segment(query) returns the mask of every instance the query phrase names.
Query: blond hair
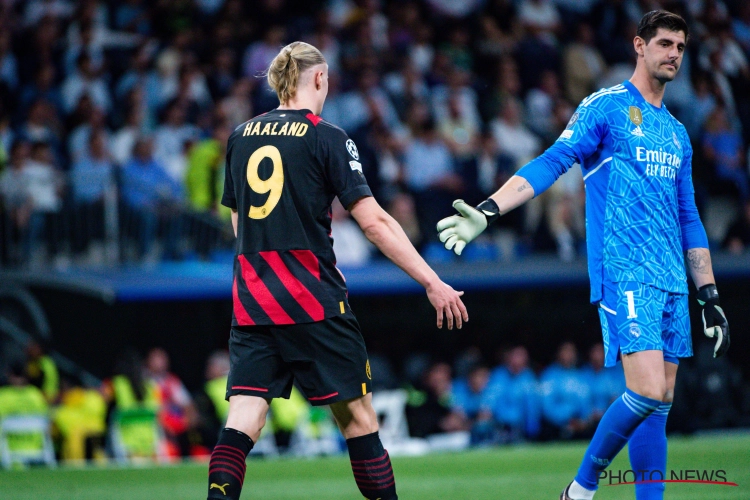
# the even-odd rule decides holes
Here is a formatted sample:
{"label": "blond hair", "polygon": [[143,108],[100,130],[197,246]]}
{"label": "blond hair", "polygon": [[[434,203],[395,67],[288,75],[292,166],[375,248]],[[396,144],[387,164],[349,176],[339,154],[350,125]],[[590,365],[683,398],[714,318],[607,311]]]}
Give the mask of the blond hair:
{"label": "blond hair", "polygon": [[282,48],[278,55],[273,59],[267,72],[267,79],[270,86],[276,92],[281,104],[285,104],[296,95],[300,75],[309,68],[326,62],[324,56],[316,47],[304,42],[296,41]]}

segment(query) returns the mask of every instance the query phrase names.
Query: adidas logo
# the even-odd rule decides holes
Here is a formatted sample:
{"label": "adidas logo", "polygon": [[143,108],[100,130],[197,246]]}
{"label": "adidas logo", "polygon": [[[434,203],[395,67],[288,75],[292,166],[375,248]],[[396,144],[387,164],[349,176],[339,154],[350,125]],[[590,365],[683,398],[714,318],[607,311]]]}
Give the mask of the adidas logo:
{"label": "adidas logo", "polygon": [[636,126],[636,128],[631,131],[631,133],[632,135],[640,137],[644,137],[645,136],[643,132],[640,127],[641,126]]}

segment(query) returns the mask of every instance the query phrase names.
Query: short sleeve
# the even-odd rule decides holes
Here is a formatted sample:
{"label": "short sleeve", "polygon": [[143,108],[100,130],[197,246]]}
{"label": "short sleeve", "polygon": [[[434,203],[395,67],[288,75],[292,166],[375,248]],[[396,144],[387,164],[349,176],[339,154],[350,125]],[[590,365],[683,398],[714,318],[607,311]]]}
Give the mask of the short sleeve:
{"label": "short sleeve", "polygon": [[557,141],[569,146],[575,153],[580,163],[584,162],[586,158],[595,152],[599,146],[605,134],[607,121],[604,106],[606,99],[599,95],[594,94],[583,100],[571,117],[565,129],[559,137]]}
{"label": "short sleeve", "polygon": [[373,195],[364,176],[359,152],[355,143],[346,134],[343,130],[321,124],[321,131],[320,135],[322,158],[326,176],[332,187],[334,192],[343,206],[348,209],[357,199]]}
{"label": "short sleeve", "polygon": [[237,204],[231,167],[231,155],[233,142],[231,136],[228,142],[225,165],[225,171],[224,190],[221,201],[222,205],[235,210],[237,209]]}

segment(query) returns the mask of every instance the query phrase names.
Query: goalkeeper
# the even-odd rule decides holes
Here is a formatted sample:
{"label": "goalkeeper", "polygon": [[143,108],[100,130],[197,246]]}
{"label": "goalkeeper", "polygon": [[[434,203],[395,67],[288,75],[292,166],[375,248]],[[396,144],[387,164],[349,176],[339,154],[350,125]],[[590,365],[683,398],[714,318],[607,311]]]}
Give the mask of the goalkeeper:
{"label": "goalkeeper", "polygon": [[[607,365],[612,367],[621,358],[628,390],[607,409],[588,448],[574,480],[562,491],[561,500],[588,500],[594,497],[599,476],[628,441],[632,470],[666,471],[667,442],[665,429],[680,358],[692,356],[684,251],[696,287],[706,335],[715,340],[714,357],[723,355],[729,347],[729,331],[716,288],[706,234],[696,208],[691,173],[692,147],[684,127],[669,113],[662,101],[667,82],[673,80],[680,67],[688,37],[688,26],[680,16],[664,11],[650,11],[641,20],[633,44],[638,58],[632,79],[584,98],[556,143],[540,156],[525,166],[492,196],[474,209],[458,199],[453,204],[460,214],[441,220],[437,227],[445,246],[460,255],[464,247],[500,216],[543,192],[576,162],[581,164],[586,190],[587,242],[592,304],[598,305]],[[663,499],[664,482],[636,483],[636,499]]]}

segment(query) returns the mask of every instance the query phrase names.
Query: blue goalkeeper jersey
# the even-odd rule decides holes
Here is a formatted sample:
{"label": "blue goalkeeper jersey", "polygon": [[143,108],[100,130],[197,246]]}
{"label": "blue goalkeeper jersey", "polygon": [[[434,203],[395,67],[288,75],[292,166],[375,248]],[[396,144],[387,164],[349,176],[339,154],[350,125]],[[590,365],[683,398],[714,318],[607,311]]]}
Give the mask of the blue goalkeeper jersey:
{"label": "blue goalkeeper jersey", "polygon": [[695,205],[691,171],[692,148],[684,126],[670,114],[664,105],[660,109],[647,102],[628,80],[619,85],[598,91],[582,101],[556,143],[540,157],[518,171],[518,175],[527,178],[537,196],[576,161],[581,164],[586,190],[586,223],[588,258],[592,303],[602,299],[602,281],[621,282],[626,281],[647,284],[668,292],[687,294],[687,285],[683,251],[694,247],[707,247],[707,239]]}

